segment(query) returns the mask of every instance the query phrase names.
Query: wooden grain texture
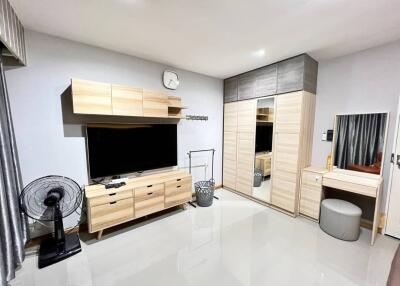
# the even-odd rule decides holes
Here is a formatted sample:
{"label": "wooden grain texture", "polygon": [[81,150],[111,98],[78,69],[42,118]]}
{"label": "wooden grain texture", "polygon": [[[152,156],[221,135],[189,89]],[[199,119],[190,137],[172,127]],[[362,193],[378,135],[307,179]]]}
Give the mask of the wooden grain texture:
{"label": "wooden grain texture", "polygon": [[164,93],[156,91],[144,90],[143,93],[143,116],[150,117],[168,117],[168,95]]}
{"label": "wooden grain texture", "polygon": [[257,99],[252,99],[254,100],[249,100],[237,102],[237,132],[240,133],[244,133],[242,132],[255,134],[256,126],[257,103]]}
{"label": "wooden grain texture", "polygon": [[77,114],[87,114],[108,115],[112,115],[111,84],[90,81],[77,79],[72,79],[72,90],[73,112]]}
{"label": "wooden grain texture", "polygon": [[112,105],[113,115],[126,116],[143,116],[143,88],[136,88],[127,86],[119,85],[112,84]]}
{"label": "wooden grain texture", "polygon": [[164,192],[165,194],[164,184],[157,184],[153,185],[149,185],[144,187],[137,188],[134,190],[135,196],[135,214],[136,218],[137,218],[159,211],[164,209],[164,199],[165,201]]}
{"label": "wooden grain texture", "polygon": [[233,103],[228,103],[224,104],[224,131],[227,132],[232,132],[236,133],[237,131],[237,121],[238,103],[236,102],[231,102]]}
{"label": "wooden grain texture", "polygon": [[130,220],[134,218],[134,202],[133,198],[129,198],[123,200],[112,202],[110,203],[92,207],[90,207],[89,216],[89,232],[93,232],[113,226]]}
{"label": "wooden grain texture", "polygon": [[223,185],[232,189],[236,189],[236,180],[237,158],[237,132],[225,131],[224,134],[224,142],[223,165]]}
{"label": "wooden grain texture", "polygon": [[191,200],[192,194],[192,181],[190,177],[187,177],[187,178],[176,180],[169,181],[165,183],[165,208],[176,206],[187,202]]}
{"label": "wooden grain texture", "polygon": [[315,105],[315,95],[301,91],[280,95],[275,98],[275,118],[273,148],[272,178],[271,201],[272,204],[296,215],[298,215],[300,191],[300,171],[311,164],[312,137],[314,121]]}
{"label": "wooden grain texture", "polygon": [[91,207],[100,205],[107,204],[114,201],[117,201],[130,198],[133,198],[133,189],[127,189],[129,190],[118,192],[116,192],[108,194],[101,196],[96,197],[90,200],[90,205]]}
{"label": "wooden grain texture", "polygon": [[322,185],[323,175],[329,171],[323,168],[314,168],[312,167],[303,169],[302,173],[301,182],[300,196],[299,211],[300,213],[318,221],[320,212],[320,205],[322,198],[323,193],[322,190]]}
{"label": "wooden grain texture", "polygon": [[302,90],[304,86],[304,55],[302,55],[289,59],[288,59],[278,63],[277,88],[277,94],[285,93]]}
{"label": "wooden grain texture", "polygon": [[224,101],[225,103],[237,101],[238,97],[238,77],[232,77],[234,78],[225,79],[224,82]]}
{"label": "wooden grain texture", "polygon": [[255,147],[255,133],[247,132],[239,132],[237,136],[237,158],[236,181],[236,190],[240,192],[248,195],[252,195],[253,184],[254,176],[254,169]]}

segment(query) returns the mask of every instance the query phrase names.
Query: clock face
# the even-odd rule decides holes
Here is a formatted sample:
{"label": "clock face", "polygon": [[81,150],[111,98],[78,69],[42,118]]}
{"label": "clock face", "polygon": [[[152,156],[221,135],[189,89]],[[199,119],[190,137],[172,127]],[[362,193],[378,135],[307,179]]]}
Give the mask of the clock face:
{"label": "clock face", "polygon": [[163,83],[166,88],[174,90],[179,86],[179,77],[177,73],[176,72],[165,70],[163,76]]}

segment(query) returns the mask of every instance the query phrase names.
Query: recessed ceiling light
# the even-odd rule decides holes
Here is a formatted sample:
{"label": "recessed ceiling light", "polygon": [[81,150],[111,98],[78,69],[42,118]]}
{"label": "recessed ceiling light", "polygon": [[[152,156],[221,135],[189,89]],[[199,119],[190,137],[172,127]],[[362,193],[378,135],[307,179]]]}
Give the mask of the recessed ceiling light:
{"label": "recessed ceiling light", "polygon": [[258,50],[254,52],[253,53],[254,56],[261,57],[265,56],[266,52],[265,49],[261,49],[259,50]]}

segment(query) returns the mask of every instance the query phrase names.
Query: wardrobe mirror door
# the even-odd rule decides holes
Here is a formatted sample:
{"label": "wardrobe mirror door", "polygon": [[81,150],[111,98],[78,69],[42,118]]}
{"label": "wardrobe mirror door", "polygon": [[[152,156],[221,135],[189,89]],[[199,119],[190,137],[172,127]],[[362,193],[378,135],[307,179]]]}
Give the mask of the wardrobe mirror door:
{"label": "wardrobe mirror door", "polygon": [[271,178],[273,143],[274,113],[274,98],[272,97],[259,99],[257,103],[256,124],[255,144],[254,173],[254,181],[252,194],[254,198],[270,203],[271,199]]}
{"label": "wardrobe mirror door", "polygon": [[381,175],[384,159],[384,154],[388,119],[389,113],[369,113],[367,114],[354,114],[336,115],[333,143],[333,165],[338,168]]}

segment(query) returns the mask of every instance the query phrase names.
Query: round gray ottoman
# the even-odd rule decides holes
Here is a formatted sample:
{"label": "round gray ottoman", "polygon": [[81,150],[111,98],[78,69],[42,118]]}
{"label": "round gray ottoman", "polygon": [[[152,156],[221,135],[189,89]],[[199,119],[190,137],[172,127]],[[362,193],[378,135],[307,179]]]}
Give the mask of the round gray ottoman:
{"label": "round gray ottoman", "polygon": [[332,236],[342,240],[350,241],[354,241],[358,239],[360,231],[360,223],[362,211],[359,207],[349,202],[343,200],[335,199],[326,199],[322,201],[321,207],[320,222],[320,227],[323,231]]}

